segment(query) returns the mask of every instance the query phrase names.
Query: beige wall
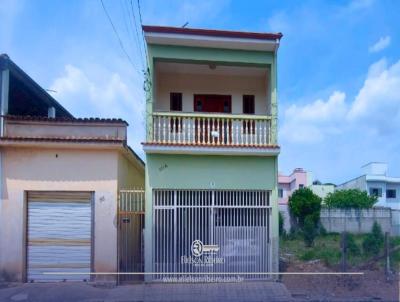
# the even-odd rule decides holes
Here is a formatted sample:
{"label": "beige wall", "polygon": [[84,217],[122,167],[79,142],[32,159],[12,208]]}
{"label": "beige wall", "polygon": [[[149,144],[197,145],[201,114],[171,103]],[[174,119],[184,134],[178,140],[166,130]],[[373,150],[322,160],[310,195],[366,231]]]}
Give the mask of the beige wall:
{"label": "beige wall", "polygon": [[5,129],[5,136],[18,137],[45,137],[49,138],[54,137],[61,138],[59,137],[80,138],[96,138],[113,139],[126,140],[127,138],[126,132],[127,132],[125,124],[107,124],[97,123],[57,122],[34,121],[6,120]]}
{"label": "beige wall", "polygon": [[145,174],[144,167],[140,167],[138,164],[133,162],[126,157],[120,154],[118,158],[118,190],[138,188],[144,189],[145,183]]}
{"label": "beige wall", "polygon": [[120,155],[119,150],[95,150],[12,148],[2,148],[2,156],[3,192],[0,215],[1,226],[0,231],[0,271],[3,269],[15,275],[16,279],[21,280],[25,267],[24,261],[25,249],[25,240],[24,236],[26,228],[24,215],[25,210],[24,192],[31,190],[39,190],[94,191],[94,269],[98,272],[117,271],[117,233],[116,222],[118,181],[124,185],[138,183],[142,177],[144,182],[144,176],[132,176],[138,170],[129,170],[133,164],[127,163],[124,156]]}
{"label": "beige wall", "polygon": [[232,95],[232,114],[242,114],[242,95],[249,94],[255,95],[255,114],[267,114],[270,110],[269,105],[270,101],[267,98],[267,85],[268,81],[266,76],[249,76],[230,75],[190,74],[174,73],[158,72],[156,76],[157,77],[156,86],[155,111],[170,111],[170,92],[181,92],[183,95],[182,106],[183,112],[193,112],[193,102],[194,94],[217,94]]}

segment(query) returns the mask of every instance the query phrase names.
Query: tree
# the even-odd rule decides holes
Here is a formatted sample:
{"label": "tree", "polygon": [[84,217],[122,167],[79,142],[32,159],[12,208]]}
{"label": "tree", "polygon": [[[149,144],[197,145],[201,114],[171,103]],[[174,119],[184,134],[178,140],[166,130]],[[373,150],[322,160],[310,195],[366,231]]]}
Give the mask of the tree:
{"label": "tree", "polygon": [[365,208],[371,208],[377,201],[377,197],[373,196],[369,196],[366,191],[362,191],[357,189],[349,189],[345,190],[339,190],[332,193],[328,193],[324,200],[327,207],[334,208],[356,208],[360,209]]}
{"label": "tree", "polygon": [[319,225],[321,205],[322,199],[311,191],[309,188],[302,188],[295,191],[289,199],[289,208],[292,218],[299,227],[302,232],[304,241],[307,247],[311,247],[317,234],[318,226]]}
{"label": "tree", "polygon": [[297,190],[289,197],[289,201],[288,203],[290,212],[294,219],[301,229],[303,228],[306,216],[311,216],[316,226],[318,224],[320,217],[321,203],[322,201],[320,197],[315,194],[308,188],[302,188]]}
{"label": "tree", "polygon": [[312,216],[313,215],[307,215],[304,221],[303,231],[303,235],[304,241],[307,247],[311,247],[313,245],[315,237],[317,236],[317,226]]}
{"label": "tree", "polygon": [[378,255],[382,246],[383,246],[384,241],[384,237],[383,233],[379,224],[375,221],[373,225],[371,233],[368,234],[365,238],[362,244],[363,248],[365,254],[374,255]]}

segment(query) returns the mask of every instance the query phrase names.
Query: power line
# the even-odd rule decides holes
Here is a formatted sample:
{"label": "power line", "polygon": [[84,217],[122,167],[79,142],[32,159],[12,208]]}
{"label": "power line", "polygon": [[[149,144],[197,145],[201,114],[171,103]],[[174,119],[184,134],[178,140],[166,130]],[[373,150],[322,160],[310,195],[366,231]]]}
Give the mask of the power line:
{"label": "power line", "polygon": [[[136,33],[136,35],[138,46],[140,51],[141,59],[143,59],[142,47],[141,46],[139,35],[137,27],[137,23],[134,11],[133,2],[134,1],[130,0],[131,11],[132,13],[134,25]],[[144,62],[146,62],[146,58],[144,58]],[[143,64],[143,68],[144,66],[146,64]],[[140,14],[140,9],[139,12]]]}
{"label": "power line", "polygon": [[[122,13],[123,15],[123,20],[129,37],[132,42],[133,46],[133,48],[137,50],[138,48],[137,55],[140,56],[140,61],[142,69],[145,69],[145,62],[143,58],[143,53],[142,53],[140,41],[137,34],[135,35],[133,31],[133,27],[136,27],[136,21],[134,25],[133,20],[135,19],[134,15],[132,18],[133,11],[131,10],[132,4],[130,8],[128,1],[122,0],[120,0],[122,4],[121,6],[123,11]],[[125,13],[127,13],[127,15],[129,22],[127,22],[125,17]]]}
{"label": "power line", "polygon": [[129,61],[135,70],[136,71],[140,74],[142,74],[138,70],[125,48],[121,39],[113,22],[112,21],[111,17],[108,12],[103,2],[103,0],[100,0],[104,11],[110,23],[117,38],[119,42],[121,48],[127,57]]}
{"label": "power line", "polygon": [[[123,18],[123,22],[125,26],[125,29],[128,36],[129,40],[132,40],[133,44],[135,44],[134,41],[134,36],[132,36],[132,32],[131,28],[128,23],[131,23],[129,22],[127,22],[126,13],[127,8],[125,4],[125,0],[120,0],[122,14]],[[127,16],[129,21],[130,21],[130,14],[128,9],[128,16]]]}
{"label": "power line", "polygon": [[147,61],[148,55],[146,45],[144,38],[143,26],[142,17],[141,13],[140,0],[137,0],[138,6],[139,15],[140,19],[140,23],[142,31],[142,35],[144,46],[145,51],[146,55],[146,63]]}

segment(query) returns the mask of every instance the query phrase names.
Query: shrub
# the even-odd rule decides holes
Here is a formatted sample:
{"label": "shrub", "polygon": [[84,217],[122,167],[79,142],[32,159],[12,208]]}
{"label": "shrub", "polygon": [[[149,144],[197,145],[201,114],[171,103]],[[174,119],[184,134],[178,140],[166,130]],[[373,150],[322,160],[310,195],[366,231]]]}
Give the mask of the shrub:
{"label": "shrub", "polygon": [[316,252],[313,250],[309,250],[305,251],[302,255],[301,254],[299,258],[303,261],[308,261],[313,260],[317,258]]}
{"label": "shrub", "polygon": [[346,242],[347,244],[347,249],[350,255],[355,256],[360,255],[361,252],[360,249],[355,240],[354,235],[350,234],[347,234]]}
{"label": "shrub", "polygon": [[325,250],[321,251],[320,257],[324,264],[328,266],[332,266],[336,265],[339,261],[340,259],[340,255],[341,255],[339,251],[331,249],[323,249]]}
{"label": "shrub", "polygon": [[309,247],[313,245],[315,237],[317,236],[317,229],[316,224],[312,215],[308,215],[305,219],[303,229],[303,235],[304,241],[307,247]]}
{"label": "shrub", "polygon": [[324,226],[321,224],[319,226],[319,234],[322,236],[326,236],[328,233]]}
{"label": "shrub", "polygon": [[332,208],[356,208],[360,209],[365,208],[371,208],[377,201],[377,196],[369,196],[366,191],[361,191],[357,189],[349,189],[347,190],[339,190],[332,193],[328,193],[324,200],[326,206]]}
{"label": "shrub", "polygon": [[380,250],[383,245],[384,241],[384,236],[381,229],[380,225],[376,222],[374,222],[371,233],[368,234],[363,241],[362,245],[363,247],[364,253],[370,255],[379,255]]}
{"label": "shrub", "polygon": [[298,229],[291,227],[288,236],[287,234],[287,239],[292,240],[298,239],[302,235],[300,231]]}
{"label": "shrub", "polygon": [[305,221],[305,217],[310,216],[313,220],[315,227],[319,221],[320,217],[321,203],[321,198],[315,194],[308,188],[302,188],[295,191],[289,199],[289,204],[288,202],[290,212],[292,216],[301,229],[303,228]]}

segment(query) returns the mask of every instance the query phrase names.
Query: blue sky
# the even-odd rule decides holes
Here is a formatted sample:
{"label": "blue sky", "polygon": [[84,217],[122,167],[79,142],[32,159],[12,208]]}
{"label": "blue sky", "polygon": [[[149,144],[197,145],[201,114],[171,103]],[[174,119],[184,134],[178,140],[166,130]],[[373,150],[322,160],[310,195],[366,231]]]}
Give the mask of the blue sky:
{"label": "blue sky", "polygon": [[[251,1],[202,0],[167,1],[141,0],[143,24],[182,26],[187,20],[190,27],[259,31],[279,31],[284,34],[279,51],[279,140],[282,150],[279,160],[280,171],[287,173],[296,167],[302,167],[313,172],[314,176],[324,182],[340,183],[359,174],[361,165],[370,161],[388,161],[390,175],[400,176],[400,32],[398,17],[400,1],[357,0],[349,1]],[[140,143],[144,140],[144,105],[141,55],[137,45],[136,35],[128,14],[130,0],[103,0],[132,61],[132,65],[123,52],[102,8],[100,0],[77,1],[1,0],[0,5],[0,52],[5,52],[43,87],[56,90],[53,96],[76,116],[122,117],[129,122],[129,143],[143,157]],[[137,14],[137,2],[133,0],[134,9]]]}

